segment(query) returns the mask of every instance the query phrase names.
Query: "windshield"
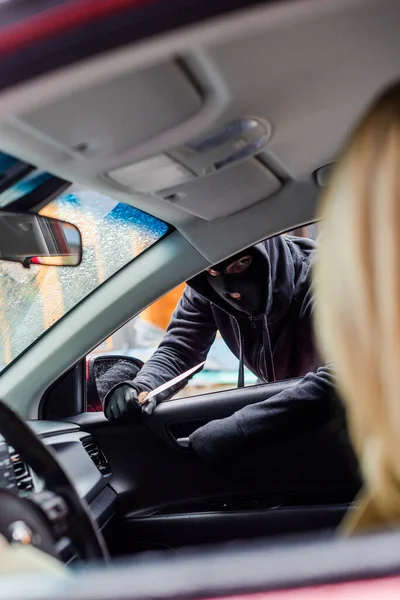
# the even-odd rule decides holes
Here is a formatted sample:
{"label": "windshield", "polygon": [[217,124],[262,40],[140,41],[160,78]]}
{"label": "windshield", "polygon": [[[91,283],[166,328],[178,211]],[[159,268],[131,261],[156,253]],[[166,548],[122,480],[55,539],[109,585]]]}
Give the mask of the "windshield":
{"label": "windshield", "polygon": [[[33,266],[28,269],[17,263],[0,261],[0,371],[12,362],[54,324],[105,281],[166,234],[170,228],[165,223],[133,207],[118,202],[99,193],[85,189],[74,189],[49,203],[41,210],[40,214],[61,219],[77,225],[81,231],[83,247],[82,263],[77,267],[59,268],[55,267]],[[15,200],[15,187],[21,188],[21,181],[7,188],[7,197]],[[0,196],[0,204],[5,204],[3,192]]]}

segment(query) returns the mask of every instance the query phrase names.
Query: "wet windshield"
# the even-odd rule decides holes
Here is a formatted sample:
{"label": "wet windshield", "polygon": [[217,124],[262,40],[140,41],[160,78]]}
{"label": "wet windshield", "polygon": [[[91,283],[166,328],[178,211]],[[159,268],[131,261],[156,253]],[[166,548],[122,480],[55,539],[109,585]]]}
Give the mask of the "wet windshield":
{"label": "wet windshield", "polygon": [[[29,346],[69,311],[110,277],[168,232],[168,225],[137,209],[90,190],[71,188],[43,208],[39,214],[68,221],[78,226],[81,232],[83,245],[82,263],[77,267],[64,268],[36,266],[26,269],[18,263],[0,261],[0,371],[13,361]],[[16,171],[22,166],[5,160],[4,155],[0,155],[0,207],[32,191],[32,186],[41,184],[49,178],[42,172],[30,173],[14,185],[10,172],[10,165]],[[5,181],[5,165],[8,170],[7,175],[9,185],[2,185]]]}

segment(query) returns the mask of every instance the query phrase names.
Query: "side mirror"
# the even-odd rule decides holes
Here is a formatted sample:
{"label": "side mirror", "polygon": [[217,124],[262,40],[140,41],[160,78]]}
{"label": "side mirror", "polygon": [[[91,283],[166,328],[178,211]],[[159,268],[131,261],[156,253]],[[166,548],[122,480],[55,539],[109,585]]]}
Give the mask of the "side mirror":
{"label": "side mirror", "polygon": [[24,213],[0,211],[0,259],[10,261],[22,263],[27,269],[31,265],[72,266],[78,266],[82,259],[82,243],[80,231],[75,225],[56,219],[46,217],[32,213]]}
{"label": "side mirror", "polygon": [[138,374],[144,364],[140,359],[122,355],[102,355],[87,357],[87,363],[86,375],[87,383],[87,409],[90,411],[103,411],[103,400],[110,389],[115,385],[127,380],[133,380]]}

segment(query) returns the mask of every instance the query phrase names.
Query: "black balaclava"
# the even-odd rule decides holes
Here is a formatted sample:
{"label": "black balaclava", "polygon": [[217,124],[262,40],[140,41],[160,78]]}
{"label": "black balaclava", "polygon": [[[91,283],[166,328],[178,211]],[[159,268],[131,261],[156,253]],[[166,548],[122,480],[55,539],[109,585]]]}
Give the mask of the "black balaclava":
{"label": "black balaclava", "polygon": [[[266,259],[257,248],[251,247],[212,267],[213,269],[221,274],[217,276],[213,276],[206,272],[207,281],[217,294],[227,303],[232,306],[237,310],[244,313],[249,316],[256,317],[264,313],[266,309],[268,287],[269,265]],[[243,273],[229,274],[225,273],[225,269],[233,262],[245,256],[252,256],[252,263]],[[241,300],[236,300],[227,295],[230,293],[241,293]]]}

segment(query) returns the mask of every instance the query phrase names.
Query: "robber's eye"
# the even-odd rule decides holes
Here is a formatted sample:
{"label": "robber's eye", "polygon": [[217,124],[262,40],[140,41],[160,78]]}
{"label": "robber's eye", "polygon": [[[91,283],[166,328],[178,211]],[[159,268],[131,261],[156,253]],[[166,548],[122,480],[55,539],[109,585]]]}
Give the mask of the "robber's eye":
{"label": "robber's eye", "polygon": [[243,257],[237,261],[229,265],[226,270],[226,273],[231,274],[236,274],[241,273],[247,270],[251,264],[252,262],[252,257],[249,255]]}

